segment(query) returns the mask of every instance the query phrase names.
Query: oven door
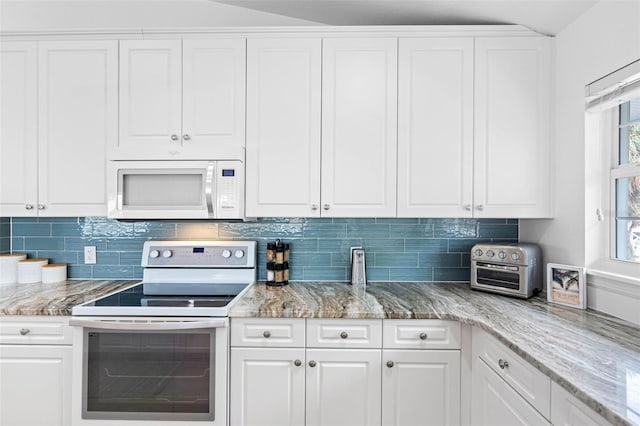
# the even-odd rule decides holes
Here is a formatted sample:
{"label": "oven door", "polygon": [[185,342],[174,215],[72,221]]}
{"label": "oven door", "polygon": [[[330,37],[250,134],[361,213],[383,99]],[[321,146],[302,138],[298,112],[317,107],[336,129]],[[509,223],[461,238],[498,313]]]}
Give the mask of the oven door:
{"label": "oven door", "polygon": [[503,265],[495,263],[481,262],[472,261],[472,277],[471,287],[477,289],[489,291],[496,293],[524,297],[528,297],[527,278],[527,267],[523,266],[509,265]]}
{"label": "oven door", "polygon": [[75,318],[69,323],[76,327],[74,338],[74,357],[82,362],[76,362],[73,373],[73,386],[72,417],[74,425],[121,425],[138,424],[153,425],[202,424],[220,426],[226,425],[226,412],[228,361],[228,318],[216,318],[197,320],[181,318]]}

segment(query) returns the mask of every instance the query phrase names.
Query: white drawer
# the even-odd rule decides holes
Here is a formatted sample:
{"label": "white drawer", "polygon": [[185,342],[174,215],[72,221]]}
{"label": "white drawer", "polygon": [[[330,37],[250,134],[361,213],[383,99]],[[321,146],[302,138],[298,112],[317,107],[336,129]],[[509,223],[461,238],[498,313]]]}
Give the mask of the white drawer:
{"label": "white drawer", "polygon": [[383,325],[383,348],[414,349],[461,349],[461,327],[460,323],[454,321],[432,320],[423,320],[408,319],[404,320],[384,320]]}
{"label": "white drawer", "polygon": [[382,320],[339,319],[309,319],[307,322],[307,347],[320,348],[382,348]]}
{"label": "white drawer", "polygon": [[257,318],[231,318],[231,346],[244,347],[304,347],[305,343],[305,320],[298,318],[294,319],[286,318],[275,318],[271,319]]}
{"label": "white drawer", "polygon": [[70,318],[62,316],[2,316],[0,319],[0,344],[29,344],[70,345],[73,343],[73,334],[68,322]]}
{"label": "white drawer", "polygon": [[550,390],[551,382],[550,378],[538,370],[488,333],[476,327],[473,331],[472,343],[474,356],[481,359],[516,391],[545,417],[550,419]]}

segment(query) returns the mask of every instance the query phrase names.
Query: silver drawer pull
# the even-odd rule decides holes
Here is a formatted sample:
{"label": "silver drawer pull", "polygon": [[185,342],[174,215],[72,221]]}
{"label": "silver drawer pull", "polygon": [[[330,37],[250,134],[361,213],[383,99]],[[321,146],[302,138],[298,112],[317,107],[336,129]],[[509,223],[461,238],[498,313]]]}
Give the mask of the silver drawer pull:
{"label": "silver drawer pull", "polygon": [[294,361],[294,365],[297,367],[301,366],[302,364],[301,360],[297,359]]}
{"label": "silver drawer pull", "polygon": [[501,369],[505,369],[509,367],[509,365],[508,361],[501,359],[499,359],[498,364]]}
{"label": "silver drawer pull", "polygon": [[341,332],[340,336],[343,340],[344,339],[348,338],[348,333],[343,331],[344,332]]}
{"label": "silver drawer pull", "polygon": [[271,332],[267,330],[263,332],[263,337],[266,338],[270,338],[271,336]]}
{"label": "silver drawer pull", "polygon": [[309,366],[313,368],[314,367],[317,365],[315,361],[312,360],[308,362]]}
{"label": "silver drawer pull", "polygon": [[30,329],[24,328],[23,327],[20,331],[20,333],[23,337],[24,336],[30,333]]}
{"label": "silver drawer pull", "polygon": [[392,361],[388,361],[386,364],[386,365],[388,368],[392,368],[394,366],[394,362]]}
{"label": "silver drawer pull", "polygon": [[428,336],[426,335],[428,334],[423,332],[419,334],[419,339],[422,340],[426,340]]}

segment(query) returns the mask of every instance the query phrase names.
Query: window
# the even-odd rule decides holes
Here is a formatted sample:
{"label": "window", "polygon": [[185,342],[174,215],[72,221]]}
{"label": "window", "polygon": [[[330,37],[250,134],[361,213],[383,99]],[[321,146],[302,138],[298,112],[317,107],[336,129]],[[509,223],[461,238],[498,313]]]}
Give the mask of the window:
{"label": "window", "polygon": [[624,103],[619,106],[619,119],[618,140],[614,164],[611,169],[612,199],[612,209],[615,213],[613,227],[613,249],[611,255],[613,259],[640,263],[640,96]]}

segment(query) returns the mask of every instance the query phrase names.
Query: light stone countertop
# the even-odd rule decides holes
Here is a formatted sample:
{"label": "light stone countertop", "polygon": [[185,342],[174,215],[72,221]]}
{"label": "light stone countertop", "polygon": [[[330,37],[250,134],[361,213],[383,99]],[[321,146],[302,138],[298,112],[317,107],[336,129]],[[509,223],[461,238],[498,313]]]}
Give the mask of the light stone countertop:
{"label": "light stone countertop", "polygon": [[445,319],[480,327],[497,338],[588,406],[616,425],[640,425],[640,415],[630,407],[635,402],[636,411],[640,398],[640,327],[616,318],[593,311],[568,308],[550,304],[540,296],[527,301],[470,290],[468,283],[428,283],[408,282],[367,284],[366,292],[344,283],[330,282],[296,282],[283,287],[270,287],[263,284],[254,285],[231,309],[230,317],[334,318]]}
{"label": "light stone countertop", "polygon": [[[255,285],[231,308],[230,317],[301,318],[341,318],[438,319],[453,320],[480,327],[491,334],[590,407],[615,425],[640,425],[640,415],[631,408],[640,398],[640,327],[604,314],[588,310],[584,311],[549,304],[539,296],[527,301],[469,290],[468,283],[429,283],[419,282],[369,283],[365,292],[342,282],[295,282],[283,287],[269,287],[261,283]],[[131,280],[69,280],[58,284],[24,284],[0,286],[0,322],[3,315],[71,315],[72,307],[138,283]]]}

